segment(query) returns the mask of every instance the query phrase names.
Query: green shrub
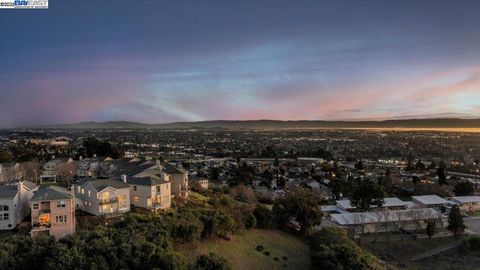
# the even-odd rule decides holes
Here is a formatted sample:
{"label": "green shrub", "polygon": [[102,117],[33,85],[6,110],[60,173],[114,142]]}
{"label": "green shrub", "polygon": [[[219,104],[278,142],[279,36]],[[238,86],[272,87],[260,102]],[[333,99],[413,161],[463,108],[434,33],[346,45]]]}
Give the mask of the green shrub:
{"label": "green shrub", "polygon": [[470,250],[480,250],[480,237],[478,236],[477,236],[470,238],[467,242],[468,246]]}

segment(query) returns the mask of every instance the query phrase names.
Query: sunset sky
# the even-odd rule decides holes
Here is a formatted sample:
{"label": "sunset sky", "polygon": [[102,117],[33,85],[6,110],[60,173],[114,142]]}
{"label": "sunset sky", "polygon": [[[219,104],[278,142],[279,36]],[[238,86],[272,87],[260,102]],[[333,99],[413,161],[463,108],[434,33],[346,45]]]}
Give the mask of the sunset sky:
{"label": "sunset sky", "polygon": [[413,117],[439,117],[443,116],[480,117],[480,1],[304,1],[126,1],[81,1],[49,0],[49,10],[0,10],[0,127],[92,121],[124,120],[151,123],[224,119],[327,119],[383,119]]}

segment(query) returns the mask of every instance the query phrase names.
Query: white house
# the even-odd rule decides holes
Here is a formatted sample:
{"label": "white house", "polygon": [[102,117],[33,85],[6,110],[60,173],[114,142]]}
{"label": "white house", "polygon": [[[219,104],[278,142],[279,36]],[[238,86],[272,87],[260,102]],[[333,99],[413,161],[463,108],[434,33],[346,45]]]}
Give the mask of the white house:
{"label": "white house", "polygon": [[32,197],[34,193],[38,190],[38,186],[33,183],[26,181],[20,181],[15,184],[9,185],[4,185],[0,186],[0,230],[9,230],[14,228],[23,220],[29,215],[28,207],[29,201]]}

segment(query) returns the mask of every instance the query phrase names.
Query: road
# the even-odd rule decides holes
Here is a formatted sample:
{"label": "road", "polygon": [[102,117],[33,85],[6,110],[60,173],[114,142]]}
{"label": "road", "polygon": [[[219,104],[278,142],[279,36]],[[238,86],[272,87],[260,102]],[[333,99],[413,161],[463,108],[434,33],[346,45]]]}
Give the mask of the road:
{"label": "road", "polygon": [[464,222],[467,227],[466,231],[467,233],[480,234],[480,217],[465,217],[464,220]]}

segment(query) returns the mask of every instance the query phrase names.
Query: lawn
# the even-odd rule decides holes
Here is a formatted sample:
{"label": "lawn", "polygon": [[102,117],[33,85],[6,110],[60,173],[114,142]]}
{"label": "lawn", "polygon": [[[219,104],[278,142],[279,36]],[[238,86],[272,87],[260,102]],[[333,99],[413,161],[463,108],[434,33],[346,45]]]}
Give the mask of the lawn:
{"label": "lawn", "polygon": [[478,211],[474,212],[471,216],[470,214],[470,217],[480,217],[480,211]]}
{"label": "lawn", "polygon": [[[310,251],[308,246],[304,240],[300,238],[278,230],[270,230],[250,229],[234,235],[231,240],[216,239],[196,244],[193,248],[180,247],[179,251],[185,254],[186,258],[193,258],[199,255],[206,254],[213,252],[223,257],[228,260],[234,269],[266,269],[270,270],[275,269],[310,269]],[[264,249],[261,253],[255,249],[258,245],[262,245]],[[264,254],[268,251],[269,255]]]}
{"label": "lawn", "polygon": [[201,194],[197,192],[192,191],[189,193],[190,197],[195,198],[197,200],[204,202],[208,202],[209,199],[211,199],[207,196]]}
{"label": "lawn", "polygon": [[411,269],[418,263],[412,263],[408,261],[415,256],[440,247],[457,240],[452,237],[442,237],[444,238],[422,239],[415,240],[411,239],[399,240],[391,241],[390,243],[382,242],[375,244],[369,241],[363,241],[362,248],[366,249],[375,255],[380,259],[385,261],[400,268],[400,269],[404,268]]}

